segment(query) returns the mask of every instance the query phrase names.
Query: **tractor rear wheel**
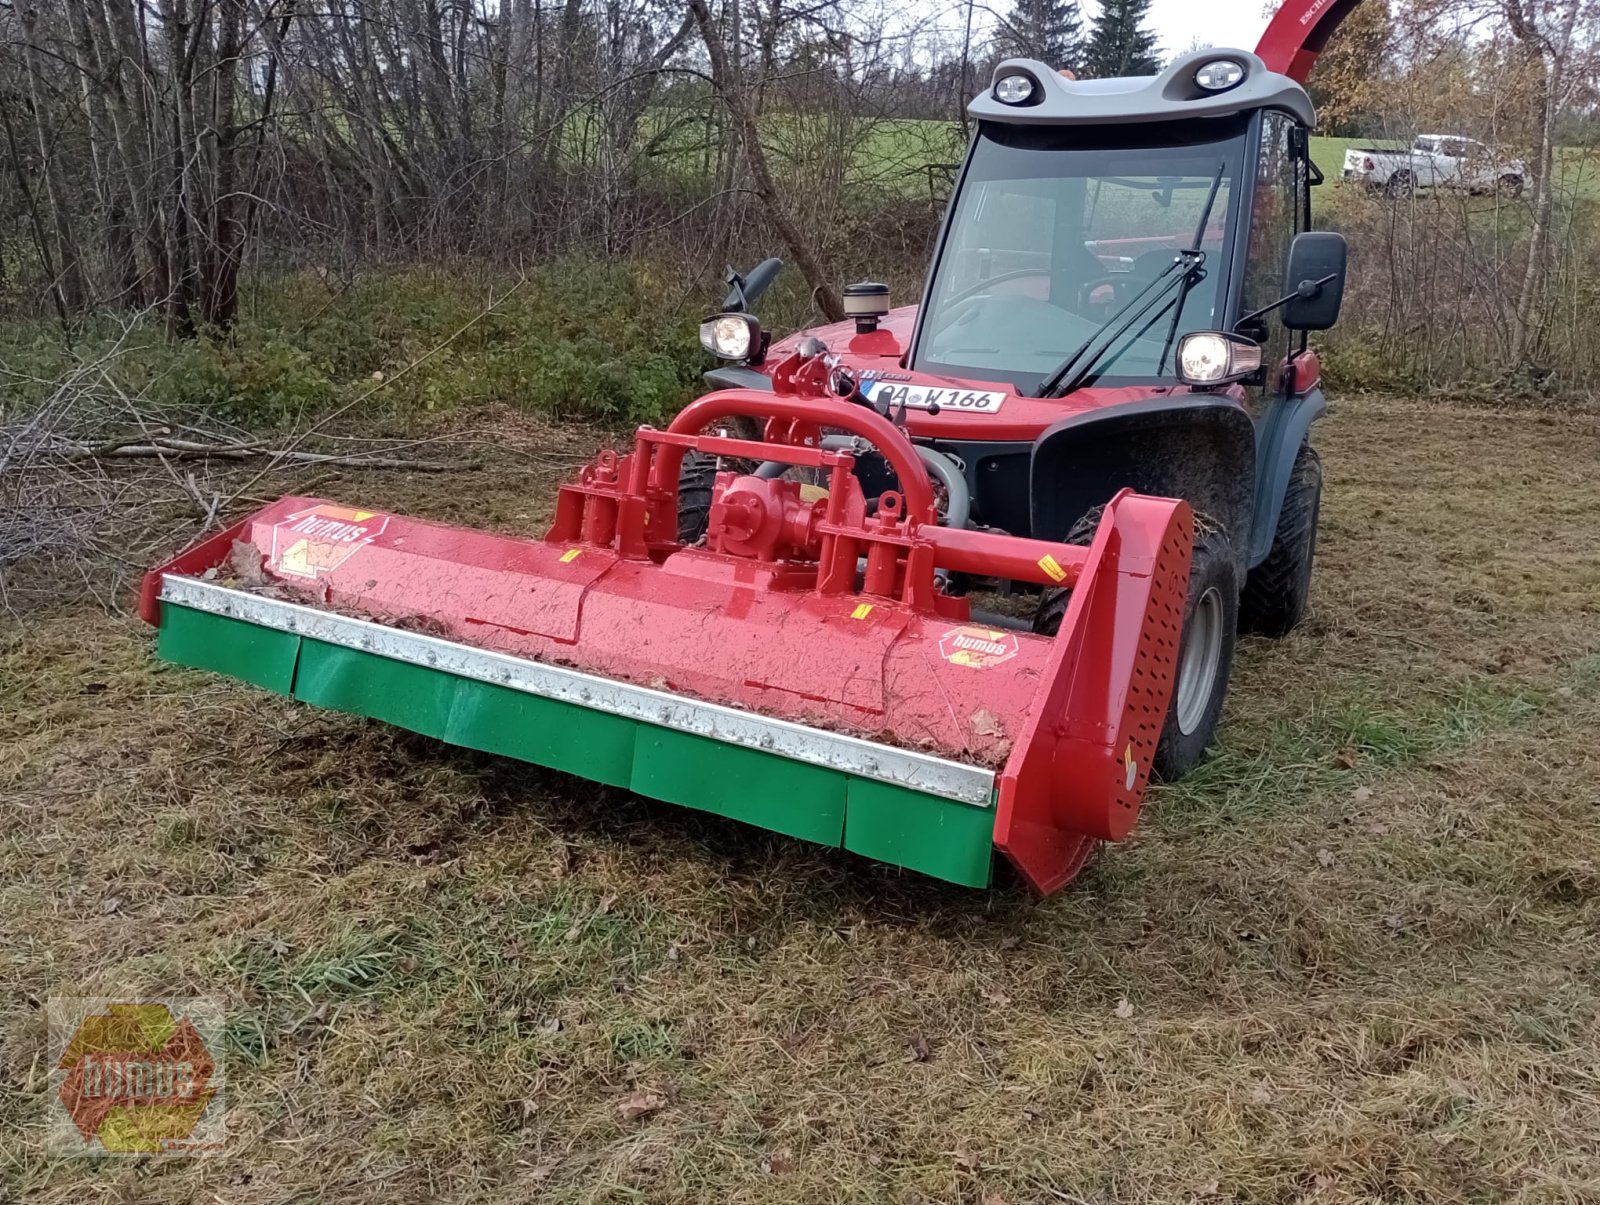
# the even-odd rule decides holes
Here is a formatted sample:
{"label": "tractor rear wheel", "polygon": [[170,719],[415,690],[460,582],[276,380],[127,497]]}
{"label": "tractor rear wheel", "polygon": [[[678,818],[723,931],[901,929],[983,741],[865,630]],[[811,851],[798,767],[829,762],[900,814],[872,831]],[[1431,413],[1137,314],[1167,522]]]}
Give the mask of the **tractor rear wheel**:
{"label": "tractor rear wheel", "polygon": [[[1226,534],[1201,516],[1197,516],[1184,624],[1180,640],[1179,663],[1168,713],[1152,762],[1154,775],[1167,783],[1177,780],[1201,762],[1213,740],[1227,693],[1238,626],[1239,594],[1237,562]],[[1071,593],[1058,587],[1043,592],[1033,622],[1034,632],[1052,636],[1058,633]],[[1094,508],[1074,525],[1065,542],[1084,545],[1090,544],[1104,508]]]}
{"label": "tractor rear wheel", "polygon": [[1291,474],[1271,549],[1266,559],[1247,574],[1241,602],[1241,629],[1271,637],[1282,637],[1294,629],[1304,616],[1310,591],[1319,522],[1323,475],[1319,453],[1308,444],[1301,447]]}
{"label": "tractor rear wheel", "polygon": [[718,467],[718,457],[692,449],[685,454],[680,470],[677,513],[678,537],[679,544],[692,545],[699,543],[704,537],[708,528],[713,491]]}

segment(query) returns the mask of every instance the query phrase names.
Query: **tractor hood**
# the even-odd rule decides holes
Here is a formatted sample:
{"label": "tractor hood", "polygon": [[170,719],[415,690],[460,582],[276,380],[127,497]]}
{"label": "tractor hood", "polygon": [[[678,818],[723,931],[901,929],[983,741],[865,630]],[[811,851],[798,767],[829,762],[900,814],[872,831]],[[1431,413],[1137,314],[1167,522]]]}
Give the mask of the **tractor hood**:
{"label": "tractor hood", "polygon": [[912,402],[905,425],[912,435],[931,439],[996,442],[1031,441],[1063,418],[1109,406],[1189,393],[1188,386],[1159,384],[1081,388],[1061,398],[1040,398],[1024,395],[1009,383],[909,371],[902,366],[915,327],[918,306],[903,306],[888,312],[875,332],[860,335],[850,321],[799,331],[775,343],[768,351],[763,372],[795,350],[802,338],[815,337],[823,341],[843,366],[858,373],[866,389],[950,390],[950,398],[940,398],[937,414]]}

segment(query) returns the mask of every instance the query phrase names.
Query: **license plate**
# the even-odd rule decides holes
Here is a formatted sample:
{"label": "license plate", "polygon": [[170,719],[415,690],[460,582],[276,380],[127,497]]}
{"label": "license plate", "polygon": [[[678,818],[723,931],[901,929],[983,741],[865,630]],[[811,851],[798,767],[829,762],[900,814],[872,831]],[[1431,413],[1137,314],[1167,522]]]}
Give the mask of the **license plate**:
{"label": "license plate", "polygon": [[910,409],[952,411],[968,413],[997,413],[1008,395],[1000,391],[980,391],[912,385],[883,381],[868,383],[863,388],[864,393],[877,406],[897,409],[903,406]]}

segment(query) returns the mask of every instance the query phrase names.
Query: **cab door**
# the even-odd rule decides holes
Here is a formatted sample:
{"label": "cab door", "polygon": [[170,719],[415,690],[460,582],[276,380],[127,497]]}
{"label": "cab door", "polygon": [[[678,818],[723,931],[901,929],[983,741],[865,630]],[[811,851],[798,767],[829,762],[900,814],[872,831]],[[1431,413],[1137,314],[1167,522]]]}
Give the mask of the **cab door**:
{"label": "cab door", "polygon": [[[1244,267],[1238,312],[1243,315],[1272,304],[1283,296],[1290,244],[1303,225],[1307,180],[1294,121],[1285,114],[1270,111],[1263,114],[1252,196],[1246,261]],[[1262,343],[1264,374],[1260,383],[1247,387],[1248,405],[1258,417],[1275,397],[1282,397],[1291,343],[1290,333],[1283,324],[1279,310],[1251,322],[1239,331]]]}

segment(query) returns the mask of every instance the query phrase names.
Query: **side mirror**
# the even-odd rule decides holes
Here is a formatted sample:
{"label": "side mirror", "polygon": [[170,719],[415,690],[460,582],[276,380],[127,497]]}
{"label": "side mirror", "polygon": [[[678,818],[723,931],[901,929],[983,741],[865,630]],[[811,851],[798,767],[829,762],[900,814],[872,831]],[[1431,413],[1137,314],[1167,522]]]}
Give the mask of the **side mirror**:
{"label": "side mirror", "polygon": [[731,287],[722,307],[725,312],[743,312],[756,302],[775,280],[785,264],[781,259],[774,257],[763,261],[743,276],[730,268],[724,280]]}
{"label": "side mirror", "polygon": [[1303,232],[1296,236],[1291,246],[1285,280],[1285,292],[1290,295],[1283,307],[1282,323],[1290,330],[1305,331],[1326,330],[1335,325],[1341,309],[1347,269],[1348,251],[1345,236],[1332,232]]}

